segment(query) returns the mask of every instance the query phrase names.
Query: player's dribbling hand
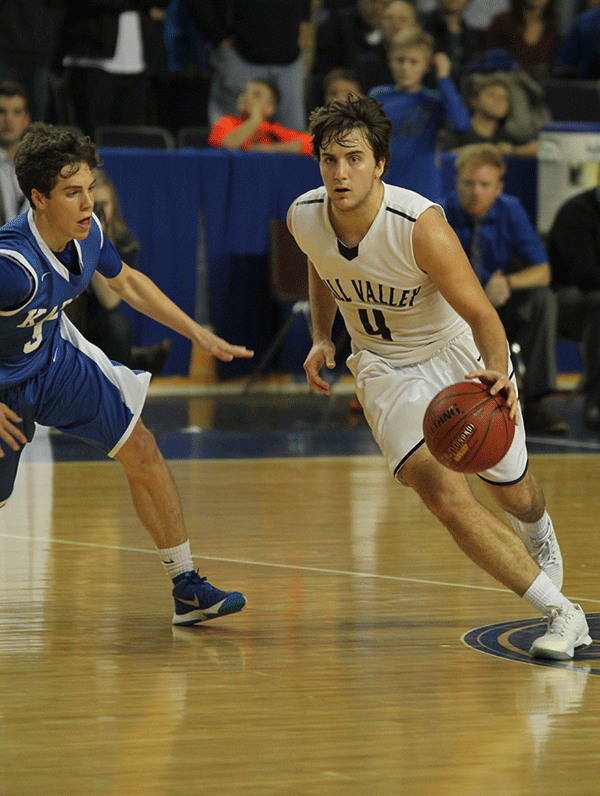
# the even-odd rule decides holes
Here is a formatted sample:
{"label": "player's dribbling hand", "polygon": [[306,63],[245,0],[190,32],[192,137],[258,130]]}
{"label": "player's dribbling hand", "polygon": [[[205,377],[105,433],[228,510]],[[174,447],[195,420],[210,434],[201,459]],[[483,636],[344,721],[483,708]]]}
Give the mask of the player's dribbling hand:
{"label": "player's dribbling hand", "polygon": [[[0,402],[0,437],[13,451],[18,451],[21,446],[27,444],[27,439],[20,429],[13,424],[23,421],[17,414],[4,404]],[[5,455],[0,444],[0,458]]]}
{"label": "player's dribbling hand", "polygon": [[309,386],[316,391],[326,395],[330,394],[330,384],[320,376],[320,370],[325,365],[330,369],[335,368],[335,347],[331,341],[324,341],[313,345],[304,363],[304,369],[306,373]]}
{"label": "player's dribbling hand", "polygon": [[509,416],[518,425],[518,401],[516,389],[514,384],[510,379],[508,375],[497,371],[482,369],[478,369],[466,374],[465,379],[477,379],[487,386],[492,395],[501,393],[506,400],[509,410]]}

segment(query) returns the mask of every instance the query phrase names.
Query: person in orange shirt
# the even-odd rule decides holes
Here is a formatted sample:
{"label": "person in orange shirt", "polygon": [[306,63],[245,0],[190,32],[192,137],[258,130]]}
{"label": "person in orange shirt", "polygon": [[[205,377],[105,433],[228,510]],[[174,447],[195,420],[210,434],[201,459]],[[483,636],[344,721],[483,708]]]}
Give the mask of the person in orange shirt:
{"label": "person in orange shirt", "polygon": [[275,122],[271,121],[275,114],[280,101],[280,92],[276,85],[270,81],[262,78],[254,78],[249,80],[238,100],[239,116],[223,116],[214,124],[209,133],[208,142],[210,146],[218,148],[222,147],[231,150],[248,150],[270,152],[287,152],[312,155],[312,140],[309,134],[287,128]]}

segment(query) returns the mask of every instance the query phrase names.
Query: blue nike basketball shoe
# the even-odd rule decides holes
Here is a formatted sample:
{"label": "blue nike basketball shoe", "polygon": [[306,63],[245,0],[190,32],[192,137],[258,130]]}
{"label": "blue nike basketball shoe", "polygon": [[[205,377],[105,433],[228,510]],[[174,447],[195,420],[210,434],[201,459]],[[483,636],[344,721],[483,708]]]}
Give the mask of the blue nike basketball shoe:
{"label": "blue nike basketball shoe", "polygon": [[195,570],[181,574],[173,579],[174,587],[172,591],[175,605],[175,611],[173,617],[173,625],[192,625],[211,619],[240,611],[246,603],[245,597],[239,592],[228,592],[217,589],[210,584],[205,577],[200,577]]}

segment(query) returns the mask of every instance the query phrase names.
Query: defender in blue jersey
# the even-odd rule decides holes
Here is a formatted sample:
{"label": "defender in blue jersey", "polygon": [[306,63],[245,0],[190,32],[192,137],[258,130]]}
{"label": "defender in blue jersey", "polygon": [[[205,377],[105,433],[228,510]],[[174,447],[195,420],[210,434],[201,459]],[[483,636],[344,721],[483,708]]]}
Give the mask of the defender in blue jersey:
{"label": "defender in blue jersey", "polygon": [[23,446],[33,438],[35,423],[55,427],[93,445],[123,464],[138,515],[155,543],[167,573],[172,580],[175,605],[173,624],[188,625],[241,610],[246,601],[241,593],[217,590],[193,570],[191,552],[176,486],[153,437],[140,418],[151,374],[132,370],[111,360],[82,336],[64,314],[63,308],[84,290],[96,269],[107,279],[112,289],[134,308],[189,338],[194,344],[224,361],[253,355],[246,347],[231,345],[197,324],[171,301],[147,276],[123,263],[93,213],[95,169],[100,163],[94,142],[37,122],[26,133],[15,156],[15,168],[21,190],[31,203],[31,209],[0,229],[0,508],[10,498]]}
{"label": "defender in blue jersey", "polygon": [[414,192],[382,182],[389,158],[392,123],[375,99],[351,96],[346,102],[335,100],[312,113],[309,127],[324,186],[299,196],[288,211],[288,227],[308,259],[313,344],[304,365],[310,387],[327,395],[331,387],[320,373],[322,366],[335,367],[335,347],[330,336],[338,308],[351,338],[352,353],[347,360],[365,416],[396,480],[413,488],[428,508],[438,517],[471,560],[548,618],[548,632],[533,642],[531,654],[547,658],[572,658],[576,647],[592,643],[584,612],[561,593],[563,573],[562,558],[540,486],[528,467],[525,434],[520,423],[509,451],[494,469],[478,474],[496,502],[505,512],[516,534],[475,498],[464,475],[446,468],[434,459],[423,440],[423,417],[428,403],[444,386],[466,379],[478,379],[494,394],[504,392],[513,418],[518,416],[518,397],[505,332],[441,207]]}

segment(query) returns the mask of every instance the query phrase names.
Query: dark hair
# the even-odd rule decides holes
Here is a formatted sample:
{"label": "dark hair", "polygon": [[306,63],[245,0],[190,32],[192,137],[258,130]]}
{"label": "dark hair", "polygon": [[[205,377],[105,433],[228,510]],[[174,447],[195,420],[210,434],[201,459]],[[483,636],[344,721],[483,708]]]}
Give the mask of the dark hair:
{"label": "dark hair", "polygon": [[337,80],[343,80],[349,82],[353,82],[360,87],[360,81],[356,72],[352,69],[341,67],[337,67],[330,70],[323,79],[323,83],[324,93],[326,93],[328,88],[331,83]]}
{"label": "dark hair", "polygon": [[250,83],[255,83],[266,86],[270,90],[275,106],[278,107],[281,101],[281,93],[279,88],[277,84],[272,80],[266,78],[258,77],[253,78],[249,78],[247,82]]}
{"label": "dark hair", "polygon": [[0,82],[0,97],[6,97],[10,98],[15,97],[21,97],[24,101],[27,112],[29,112],[28,108],[29,104],[27,92],[23,85],[13,80],[4,80]]}
{"label": "dark hair", "polygon": [[383,105],[372,98],[352,95],[346,100],[332,100],[325,106],[317,108],[311,113],[309,121],[309,132],[312,136],[312,149],[314,157],[319,161],[321,149],[332,143],[337,143],[343,146],[346,138],[356,129],[361,130],[373,152],[376,164],[385,159],[384,174],[390,161],[390,141],[392,129],[392,123],[383,110]]}
{"label": "dark hair", "polygon": [[[69,177],[77,172],[81,162],[87,163],[91,171],[102,163],[95,145],[89,136],[79,137],[68,131],[62,131],[42,122],[35,122],[28,129],[20,143],[15,155],[14,164],[18,183],[24,195],[31,201],[31,192],[35,187],[43,196],[49,196],[60,177]],[[63,173],[66,167],[70,167],[69,172]]]}
{"label": "dark hair", "polygon": [[[525,0],[510,0],[510,14],[517,20],[519,24],[523,25],[525,21],[524,18]],[[556,8],[556,0],[549,0],[541,15],[545,23],[555,21],[557,17]]]}

